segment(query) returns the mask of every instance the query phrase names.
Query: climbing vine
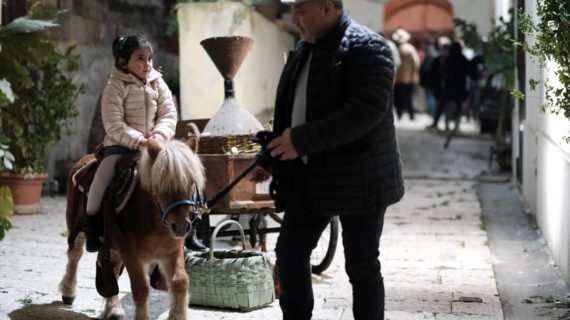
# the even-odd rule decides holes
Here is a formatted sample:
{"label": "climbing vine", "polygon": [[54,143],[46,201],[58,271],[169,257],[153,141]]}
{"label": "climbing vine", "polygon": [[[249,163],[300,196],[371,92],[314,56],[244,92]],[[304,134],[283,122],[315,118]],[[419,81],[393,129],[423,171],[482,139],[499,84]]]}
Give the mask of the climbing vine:
{"label": "climbing vine", "polygon": [[[546,92],[546,103],[541,107],[541,111],[549,110],[556,114],[562,114],[565,118],[570,119],[570,2],[566,0],[537,0],[536,5],[538,21],[533,21],[532,17],[521,11],[519,13],[519,26],[522,32],[535,39],[533,43],[525,42],[514,42],[533,57],[541,68],[545,67],[548,62],[553,62],[558,66],[555,75],[556,79],[546,78],[543,84]],[[530,79],[529,84],[533,91],[542,82],[535,79]],[[525,98],[521,91],[515,90],[513,94],[519,98]],[[570,143],[570,137],[566,136],[565,140]]]}

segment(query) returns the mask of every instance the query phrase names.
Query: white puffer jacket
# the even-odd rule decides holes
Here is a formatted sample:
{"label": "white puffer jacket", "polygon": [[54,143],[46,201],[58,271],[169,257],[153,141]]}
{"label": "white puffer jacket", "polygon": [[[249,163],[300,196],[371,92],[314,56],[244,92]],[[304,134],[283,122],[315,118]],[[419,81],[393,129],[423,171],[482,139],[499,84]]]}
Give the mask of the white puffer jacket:
{"label": "white puffer jacket", "polygon": [[130,149],[136,149],[143,140],[153,137],[158,139],[169,140],[174,136],[177,119],[177,112],[173,101],[171,92],[159,72],[153,69],[150,74],[146,84],[133,75],[122,72],[113,67],[103,94],[101,107],[102,119],[106,134],[103,142],[104,146],[120,145]]}

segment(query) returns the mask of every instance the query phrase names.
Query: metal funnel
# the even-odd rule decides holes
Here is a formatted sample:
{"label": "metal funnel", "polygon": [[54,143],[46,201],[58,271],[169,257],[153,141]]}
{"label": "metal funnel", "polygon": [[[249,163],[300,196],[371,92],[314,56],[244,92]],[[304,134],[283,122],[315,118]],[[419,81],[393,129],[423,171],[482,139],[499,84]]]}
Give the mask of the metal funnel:
{"label": "metal funnel", "polygon": [[253,44],[253,39],[247,37],[235,36],[229,36],[225,37],[217,37],[205,39],[201,43],[223,77],[226,81],[233,80],[236,74]]}

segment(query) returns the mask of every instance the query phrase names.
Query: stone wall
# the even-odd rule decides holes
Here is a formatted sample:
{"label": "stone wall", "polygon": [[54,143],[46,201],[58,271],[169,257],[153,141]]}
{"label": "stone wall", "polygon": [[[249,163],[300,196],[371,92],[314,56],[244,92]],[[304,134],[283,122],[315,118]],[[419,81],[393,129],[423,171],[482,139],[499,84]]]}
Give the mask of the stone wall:
{"label": "stone wall", "polygon": [[[47,169],[51,177],[58,179],[60,183],[65,180],[71,164],[87,152],[87,145],[91,131],[93,121],[96,117],[98,99],[103,90],[108,74],[113,63],[111,45],[114,38],[120,35],[142,34],[149,38],[154,47],[155,53],[154,64],[164,66],[164,76],[167,82],[172,78],[178,78],[178,57],[176,53],[167,52],[165,44],[167,40],[164,33],[165,1],[157,0],[106,0],[102,1],[82,0],[43,0],[44,5],[59,9],[64,9],[68,12],[60,18],[61,28],[55,31],[55,36],[59,41],[60,48],[64,49],[71,45],[76,45],[75,53],[80,54],[80,70],[76,73],[74,81],[83,86],[83,93],[78,97],[76,104],[79,115],[74,121],[73,125],[75,134],[63,140],[54,148],[47,162]],[[101,137],[99,132],[95,137]]]}

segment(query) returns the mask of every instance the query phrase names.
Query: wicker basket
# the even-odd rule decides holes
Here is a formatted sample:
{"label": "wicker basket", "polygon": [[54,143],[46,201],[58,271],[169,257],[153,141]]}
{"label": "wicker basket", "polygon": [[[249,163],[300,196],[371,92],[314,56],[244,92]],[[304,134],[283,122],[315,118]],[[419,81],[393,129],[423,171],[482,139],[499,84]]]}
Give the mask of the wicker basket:
{"label": "wicker basket", "polygon": [[255,153],[259,150],[259,146],[251,141],[252,135],[232,135],[230,136],[204,136],[200,138],[198,154],[236,154],[236,152],[232,152],[232,147],[234,150],[241,154],[246,153]]}
{"label": "wicker basket", "polygon": [[211,236],[211,248],[214,248],[216,235],[222,227],[232,223],[238,226],[242,237],[243,250],[211,250],[205,253],[189,252],[185,258],[187,271],[190,278],[189,294],[190,293],[189,305],[235,309],[241,311],[248,311],[259,308],[271,303],[275,300],[274,282],[268,256],[262,252],[245,250],[245,235],[239,223],[232,220],[228,220],[217,225]]}

